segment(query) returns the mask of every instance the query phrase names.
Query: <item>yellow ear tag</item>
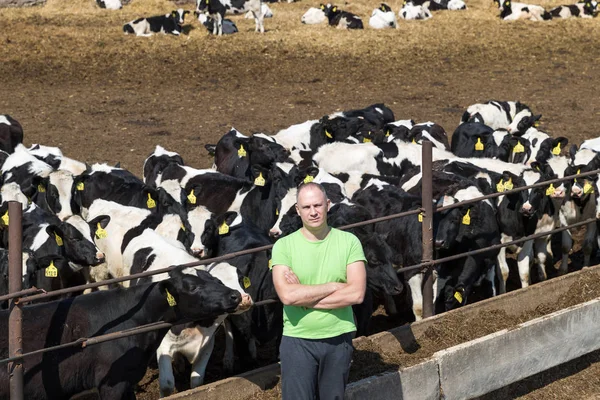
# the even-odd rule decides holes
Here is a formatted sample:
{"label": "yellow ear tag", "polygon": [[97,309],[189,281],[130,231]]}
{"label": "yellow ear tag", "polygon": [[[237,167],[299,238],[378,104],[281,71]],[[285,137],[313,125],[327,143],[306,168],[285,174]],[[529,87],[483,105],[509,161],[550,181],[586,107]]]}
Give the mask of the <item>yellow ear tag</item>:
{"label": "yellow ear tag", "polygon": [[221,226],[219,227],[218,231],[219,235],[224,235],[228,233],[229,231],[229,224],[228,226],[226,222],[223,222]]}
{"label": "yellow ear tag", "polygon": [[55,232],[55,239],[58,246],[63,246],[63,241],[61,237],[57,234]]}
{"label": "yellow ear tag", "polygon": [[389,137],[391,132],[392,131],[388,130],[386,131],[386,135],[384,136]]}
{"label": "yellow ear tag", "polygon": [[419,213],[418,216],[418,222],[423,222],[423,213]]}
{"label": "yellow ear tag", "polygon": [[411,143],[413,144],[417,144],[416,140],[413,138]]}
{"label": "yellow ear tag", "polygon": [[515,154],[519,153],[523,153],[525,150],[524,146],[519,142],[518,142],[513,149],[513,151]]}
{"label": "yellow ear tag", "polygon": [[99,239],[103,239],[107,237],[107,233],[105,229],[103,229],[100,223],[97,223],[97,229],[95,233],[95,236]]}
{"label": "yellow ear tag", "polygon": [[84,189],[84,184],[83,182],[79,182],[76,186],[76,189],[79,191],[83,191]]}
{"label": "yellow ear tag", "polygon": [[[577,170],[577,175],[581,174],[580,173],[580,169]],[[577,182],[577,178],[574,178],[574,182],[576,183]]]}
{"label": "yellow ear tag", "polygon": [[337,7],[334,7],[332,10],[332,12],[336,12],[337,11]]}
{"label": "yellow ear tag", "polygon": [[456,293],[455,291],[454,297],[461,305],[463,301],[462,293],[461,295],[461,293],[457,291]]}
{"label": "yellow ear tag", "polygon": [[560,141],[552,150],[552,154],[555,155],[559,155],[561,151]]}
{"label": "yellow ear tag", "polygon": [[496,186],[497,192],[504,192],[505,190],[504,184],[502,178]]}
{"label": "yellow ear tag", "polygon": [[257,186],[264,186],[265,184],[265,179],[263,178],[262,173],[259,173],[259,176],[255,179],[254,184]]}
{"label": "yellow ear tag", "polygon": [[279,215],[279,211],[276,207],[275,214],[277,217]]}
{"label": "yellow ear tag", "polygon": [[325,9],[325,6],[321,4],[320,8],[323,10]]}
{"label": "yellow ear tag", "polygon": [[155,202],[152,198],[149,192],[148,194],[147,206],[149,209],[157,207]]}
{"label": "yellow ear tag", "polygon": [[534,122],[534,126],[535,128],[539,127],[540,124],[539,121],[535,121],[537,122]]}
{"label": "yellow ear tag", "polygon": [[183,222],[180,226],[180,229],[184,231],[185,233],[186,230],[185,225],[184,227]]}
{"label": "yellow ear tag", "polygon": [[38,184],[37,191],[38,189],[38,192],[42,193],[46,192],[46,191],[45,187],[41,184]]}
{"label": "yellow ear tag", "polygon": [[587,194],[594,193],[594,191],[593,187],[590,183],[586,182],[583,188],[584,192],[584,194]]}
{"label": "yellow ear tag", "polygon": [[9,217],[8,212],[7,210],[3,216],[2,215],[2,220],[5,225],[8,226],[9,224]]}
{"label": "yellow ear tag", "polygon": [[244,278],[243,276],[243,281],[244,289],[246,289],[251,286],[251,282],[249,278],[245,276]]}
{"label": "yellow ear tag", "polygon": [[167,301],[170,307],[173,307],[178,304],[177,303],[175,299],[170,293],[167,289],[165,289],[166,293]]}
{"label": "yellow ear tag", "polygon": [[312,182],[314,179],[315,178],[311,175],[307,175],[304,179],[304,181],[302,182],[306,183],[304,184]]}
{"label": "yellow ear tag", "polygon": [[333,137],[331,133],[329,131],[325,130],[325,134],[328,138],[332,139]]}
{"label": "yellow ear tag", "polygon": [[512,178],[511,179],[510,177],[508,181],[504,183],[504,189],[507,190],[512,190],[514,186],[513,187]]}
{"label": "yellow ear tag", "polygon": [[238,150],[238,156],[241,157],[246,157],[247,155],[247,153],[243,146],[244,145],[240,145],[240,148]]}
{"label": "yellow ear tag", "polygon": [[268,265],[269,270],[272,270],[273,266],[272,265],[272,260],[270,259],[269,258]]}
{"label": "yellow ear tag", "polygon": [[372,140],[368,138],[364,137],[363,139],[363,143],[367,143],[372,142]]}
{"label": "yellow ear tag", "polygon": [[484,150],[484,146],[482,142],[481,143],[481,138],[479,138],[478,137],[477,142],[475,145],[475,150],[478,151],[482,151]]}
{"label": "yellow ear tag", "polygon": [[47,268],[45,268],[45,275],[46,277],[55,278],[58,276],[58,271],[54,264],[52,260]]}
{"label": "yellow ear tag", "polygon": [[187,197],[188,200],[190,204],[196,204],[196,196],[194,194],[194,190],[192,189]]}
{"label": "yellow ear tag", "polygon": [[546,195],[549,196],[553,194],[554,194],[555,189],[553,185],[551,183],[550,185],[546,191]]}
{"label": "yellow ear tag", "polygon": [[471,220],[470,219],[470,209],[468,209],[466,214],[464,216],[462,220],[462,224],[466,225],[470,225]]}

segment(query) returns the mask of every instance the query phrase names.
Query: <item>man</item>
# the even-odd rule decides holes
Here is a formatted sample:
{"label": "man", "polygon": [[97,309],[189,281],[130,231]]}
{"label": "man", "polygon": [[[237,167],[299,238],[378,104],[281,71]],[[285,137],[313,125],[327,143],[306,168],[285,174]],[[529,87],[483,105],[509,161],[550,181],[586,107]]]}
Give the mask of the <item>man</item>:
{"label": "man", "polygon": [[311,182],[298,188],[296,210],[302,220],[303,228],[277,241],[272,251],[273,279],[277,293],[284,306],[284,327],[280,350],[283,400],[343,399],[353,352],[352,339],[356,330],[351,305],[362,303],[366,288],[365,256],[359,240],[352,234],[329,227],[327,223],[327,213],[331,205],[322,186]]}

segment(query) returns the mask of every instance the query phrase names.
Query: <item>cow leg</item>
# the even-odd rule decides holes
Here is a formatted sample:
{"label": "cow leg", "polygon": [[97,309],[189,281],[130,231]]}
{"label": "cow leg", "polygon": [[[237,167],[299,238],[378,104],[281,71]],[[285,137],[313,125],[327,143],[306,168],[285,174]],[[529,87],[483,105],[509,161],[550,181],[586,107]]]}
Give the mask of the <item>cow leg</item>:
{"label": "cow leg", "polygon": [[541,273],[541,280],[543,281],[547,280],[546,265],[546,261],[548,257],[547,251],[547,247],[546,238],[540,238],[534,240],[534,245],[537,263],[539,269]]}
{"label": "cow leg", "polygon": [[586,229],[586,233],[584,239],[582,248],[584,255],[584,262],[583,266],[586,267],[590,266],[591,262],[591,256],[596,238],[597,238],[597,227],[595,221],[587,225]]}
{"label": "cow leg", "polygon": [[206,344],[202,350],[199,356],[195,360],[192,365],[192,370],[190,383],[190,387],[193,388],[197,387],[203,384],[204,379],[207,365],[211,355],[214,348],[214,333],[210,335],[209,341]]}
{"label": "cow leg", "polygon": [[568,259],[569,253],[572,248],[573,242],[571,234],[568,230],[564,230],[561,235],[562,241],[562,257],[561,264],[559,270],[559,275],[567,274],[568,270]]}
{"label": "cow leg", "polygon": [[229,373],[233,372],[234,364],[234,340],[232,327],[230,322],[226,318],[223,324],[225,335],[225,349],[223,359],[223,367],[225,371]]}
{"label": "cow leg", "polygon": [[506,261],[506,247],[501,248],[497,257],[497,263],[496,267],[498,268],[498,281],[499,285],[498,286],[498,290],[500,294],[506,293],[506,284],[508,277],[509,273],[509,269],[508,265]]}
{"label": "cow leg", "polygon": [[159,373],[159,392],[161,398],[170,396],[174,392],[175,386],[175,381],[172,364],[172,356],[164,352],[159,348],[157,352],[157,357]]}
{"label": "cow leg", "polygon": [[518,249],[518,255],[517,259],[519,275],[521,282],[522,288],[529,286],[530,282],[530,267],[533,254],[533,240],[529,240],[524,243],[522,247]]}
{"label": "cow leg", "polygon": [[[422,294],[423,274],[419,273],[410,278],[408,281],[411,290],[412,304],[413,302],[412,308],[416,321],[422,320],[423,316],[423,299]],[[435,295],[435,289],[434,292]]]}
{"label": "cow leg", "polygon": [[223,32],[222,31],[222,25],[224,17],[224,15],[218,14],[217,21],[217,26],[218,26],[217,30],[217,34],[220,36],[222,36]]}
{"label": "cow leg", "polygon": [[264,33],[264,16],[260,7],[258,12],[253,12],[255,19],[256,28],[255,30],[256,32],[260,31],[260,33]]}

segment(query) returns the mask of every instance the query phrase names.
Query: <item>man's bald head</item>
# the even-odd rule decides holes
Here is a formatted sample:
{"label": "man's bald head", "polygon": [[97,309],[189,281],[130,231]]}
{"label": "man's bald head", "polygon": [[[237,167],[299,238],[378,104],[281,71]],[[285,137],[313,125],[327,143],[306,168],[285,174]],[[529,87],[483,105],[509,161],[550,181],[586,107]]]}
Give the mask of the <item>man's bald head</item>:
{"label": "man's bald head", "polygon": [[324,197],[325,202],[326,201],[328,200],[327,194],[323,186],[317,183],[313,182],[308,182],[310,183],[304,183],[298,187],[297,192],[296,199],[297,203],[300,197],[301,193],[309,189],[315,189],[320,190]]}

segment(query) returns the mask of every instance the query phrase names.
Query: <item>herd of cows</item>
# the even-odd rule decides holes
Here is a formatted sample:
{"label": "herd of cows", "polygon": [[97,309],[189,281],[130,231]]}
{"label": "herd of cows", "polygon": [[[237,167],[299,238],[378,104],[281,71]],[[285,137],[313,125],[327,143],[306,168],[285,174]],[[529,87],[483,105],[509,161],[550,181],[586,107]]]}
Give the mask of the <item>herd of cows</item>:
{"label": "herd of cows", "polygon": [[[247,136],[232,128],[217,143],[204,146],[214,157],[213,169],[198,169],[186,164],[179,154],[159,146],[144,160],[143,179],[117,165],[89,164],[66,157],[59,148],[36,145],[24,147],[22,126],[9,115],[0,115],[0,161],[2,176],[0,211],[0,296],[8,292],[8,201],[20,201],[23,207],[23,286],[52,290],[178,265],[266,245],[302,226],[294,207],[297,188],[303,181],[322,183],[332,203],[328,222],[335,227],[421,208],[421,142],[433,143],[433,204],[434,208],[600,168],[600,137],[569,147],[566,137],[553,137],[538,129],[539,116],[521,102],[492,101],[468,107],[450,141],[446,131],[437,123],[395,119],[394,112],[383,104],[333,114],[294,125],[273,135],[258,133]],[[252,363],[257,357],[257,346],[281,337],[283,307],[278,303],[252,308],[253,302],[277,298],[270,272],[270,249],[221,262],[122,283],[123,287],[83,294],[25,307],[23,348],[27,351],[159,321],[195,321],[177,328],[100,344],[89,349],[67,349],[25,359],[26,379],[25,399],[65,397],[96,387],[103,400],[130,395],[154,355],[158,363],[161,397],[173,393],[175,381],[171,361],[178,352],[192,364],[191,387],[202,385],[218,327],[223,325],[226,333],[225,370],[234,370],[234,342],[240,363]],[[599,216],[598,173],[589,176],[512,193],[435,213],[433,221],[436,258],[481,249]],[[361,240],[367,260],[368,289],[363,304],[354,307],[359,335],[368,334],[372,311],[382,303],[389,315],[410,309],[416,321],[422,318],[423,270],[396,271],[400,268],[418,264],[422,258],[420,214],[350,229]],[[505,249],[486,251],[435,266],[435,313],[468,304],[474,291],[489,297],[505,292],[509,271]],[[549,236],[509,247],[516,256],[521,286],[530,285],[532,273],[545,280],[547,267],[554,264]],[[588,225],[582,246],[587,266],[598,238],[595,222]],[[569,229],[562,232],[560,274],[566,273],[573,242]],[[7,311],[0,311],[0,358],[7,358]],[[8,379],[6,368],[0,368],[0,398],[7,397]]]}
{"label": "herd of cows", "polygon": [[[194,12],[199,22],[205,26],[209,32],[216,35],[231,34],[239,32],[233,20],[224,18],[226,14],[235,14],[246,13],[246,18],[254,18],[257,32],[264,32],[264,19],[274,16],[271,10],[262,0],[245,0],[233,2],[232,0],[196,0],[196,8]],[[540,6],[504,0],[493,0],[500,12],[500,19],[505,20],[527,19],[536,21],[573,17],[592,18],[597,15],[597,0],[581,0],[574,4],[563,5],[547,10]],[[124,25],[123,32],[140,36],[150,36],[154,33],[181,35],[186,16],[190,11],[182,9],[177,9],[168,14],[135,19]],[[300,18],[303,24],[320,24],[326,22],[330,25],[342,29],[364,29],[363,21],[359,16],[331,4],[322,4],[318,7],[312,7]],[[407,20],[425,20],[432,17],[431,11],[440,10],[463,10],[468,8],[463,0],[411,0],[404,2],[398,13],[398,17]],[[388,4],[382,2],[379,7],[374,9],[369,20],[369,26],[374,29],[397,28],[396,14]],[[120,0],[96,0],[100,8],[118,9],[123,8]]]}

